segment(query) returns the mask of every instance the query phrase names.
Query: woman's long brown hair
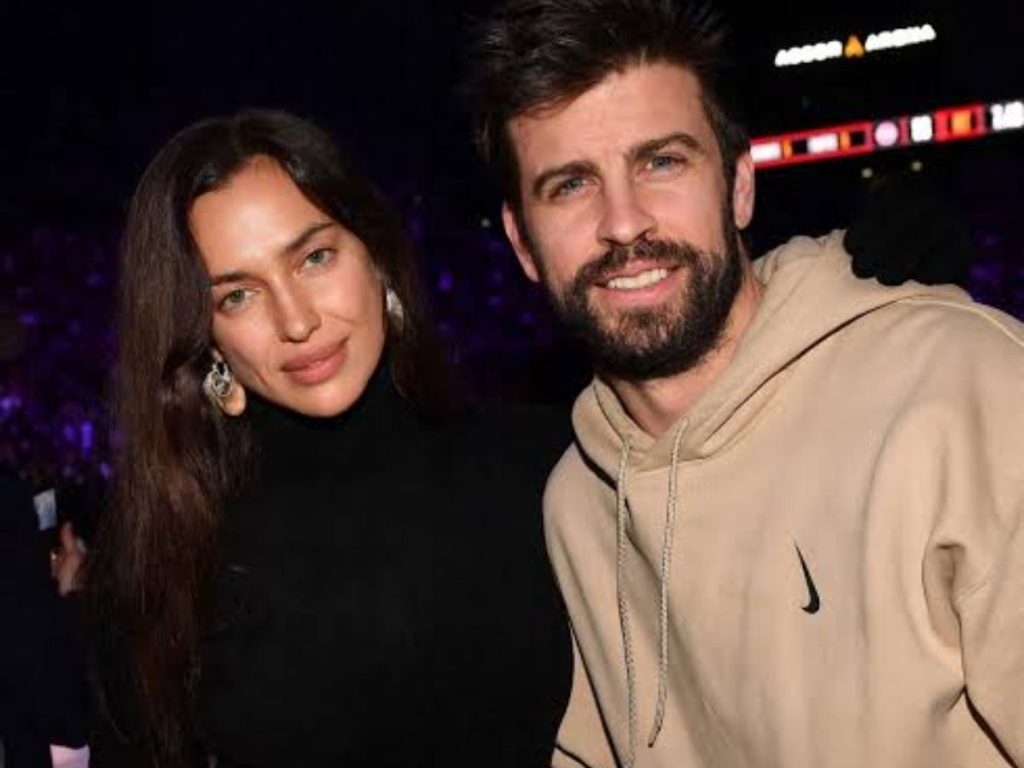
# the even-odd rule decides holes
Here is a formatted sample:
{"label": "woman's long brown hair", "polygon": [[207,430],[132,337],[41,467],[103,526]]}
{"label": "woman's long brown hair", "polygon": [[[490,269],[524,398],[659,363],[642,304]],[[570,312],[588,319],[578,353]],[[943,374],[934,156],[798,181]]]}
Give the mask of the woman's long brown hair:
{"label": "woman's long brown hair", "polygon": [[201,393],[201,382],[211,362],[211,302],[208,278],[188,225],[190,209],[197,196],[223,186],[254,157],[267,156],[279,164],[312,203],[363,240],[378,267],[403,303],[405,319],[401,331],[388,328],[388,357],[396,387],[421,410],[436,412],[450,404],[448,377],[421,300],[413,257],[399,223],[379,193],[351,167],[329,136],[304,120],[281,112],[250,111],[228,118],[206,120],[183,130],[161,150],[144,173],[132,200],[123,241],[120,283],[119,362],[115,404],[118,445],[113,508],[103,518],[89,572],[88,590],[99,665],[98,687],[107,717],[158,766],[182,765],[194,742],[193,706],[208,589],[213,571],[219,510],[245,477],[249,454],[245,419],[226,419]]}

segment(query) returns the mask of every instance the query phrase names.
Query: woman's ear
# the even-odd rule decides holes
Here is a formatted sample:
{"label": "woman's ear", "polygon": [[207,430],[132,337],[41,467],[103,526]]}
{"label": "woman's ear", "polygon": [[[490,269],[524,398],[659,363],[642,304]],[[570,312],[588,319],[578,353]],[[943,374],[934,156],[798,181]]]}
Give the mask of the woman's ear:
{"label": "woman's ear", "polygon": [[246,407],[246,394],[244,386],[236,379],[229,365],[220,352],[215,347],[212,351],[212,362],[209,370],[204,378],[202,386],[205,395],[226,415],[234,417],[239,416],[243,413]]}

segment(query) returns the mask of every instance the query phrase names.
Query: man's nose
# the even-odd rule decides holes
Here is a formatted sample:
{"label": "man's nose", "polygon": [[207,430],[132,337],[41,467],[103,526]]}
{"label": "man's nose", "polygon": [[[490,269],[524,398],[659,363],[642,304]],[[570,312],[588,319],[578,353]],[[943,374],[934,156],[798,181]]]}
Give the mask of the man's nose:
{"label": "man's nose", "polygon": [[657,227],[657,221],[644,205],[633,185],[627,182],[613,185],[608,185],[603,189],[602,214],[597,234],[603,244],[610,247],[619,246],[629,246],[652,232]]}

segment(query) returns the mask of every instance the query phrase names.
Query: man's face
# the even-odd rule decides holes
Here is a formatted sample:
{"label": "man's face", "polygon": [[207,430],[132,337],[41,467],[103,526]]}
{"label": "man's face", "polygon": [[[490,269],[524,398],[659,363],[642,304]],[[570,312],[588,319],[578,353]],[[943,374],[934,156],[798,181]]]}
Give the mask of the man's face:
{"label": "man's face", "polygon": [[744,273],[737,231],[749,224],[753,207],[753,171],[748,154],[738,160],[734,189],[727,189],[718,144],[701,102],[698,80],[688,71],[673,64],[641,64],[610,75],[574,100],[544,111],[514,118],[508,126],[520,173],[521,220],[505,205],[505,227],[527,276],[543,283],[561,316],[588,342],[598,370],[617,378],[642,381],[690,370],[718,343]]}

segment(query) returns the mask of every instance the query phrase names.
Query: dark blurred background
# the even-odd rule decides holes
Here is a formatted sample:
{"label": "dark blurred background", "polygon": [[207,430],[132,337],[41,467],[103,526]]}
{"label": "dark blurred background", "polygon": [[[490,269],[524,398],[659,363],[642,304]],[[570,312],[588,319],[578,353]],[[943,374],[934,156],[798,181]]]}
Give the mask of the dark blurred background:
{"label": "dark blurred background", "polygon": [[[438,323],[452,351],[485,395],[567,401],[586,377],[585,364],[561,336],[538,293],[524,280],[500,233],[498,198],[473,152],[454,92],[466,20],[487,8],[483,0],[290,3],[10,4],[0,7],[0,437],[0,462],[12,463],[36,486],[77,485],[86,504],[109,474],[110,439],[105,401],[116,341],[112,329],[119,227],[135,180],[156,150],[175,132],[195,119],[248,106],[280,107],[312,118],[335,133],[395,202],[420,249]],[[754,136],[923,112],[950,105],[1024,99],[1017,8],[1010,2],[790,2],[749,6],[733,0],[722,5],[733,32],[733,46]],[[849,223],[878,179],[894,173],[918,173],[950,200],[968,224],[977,253],[968,286],[977,297],[1024,317],[1024,131],[759,172],[754,243],[761,252],[796,233],[817,234]],[[772,66],[777,49],[927,23],[936,28],[937,41],[897,50],[782,69]]]}

